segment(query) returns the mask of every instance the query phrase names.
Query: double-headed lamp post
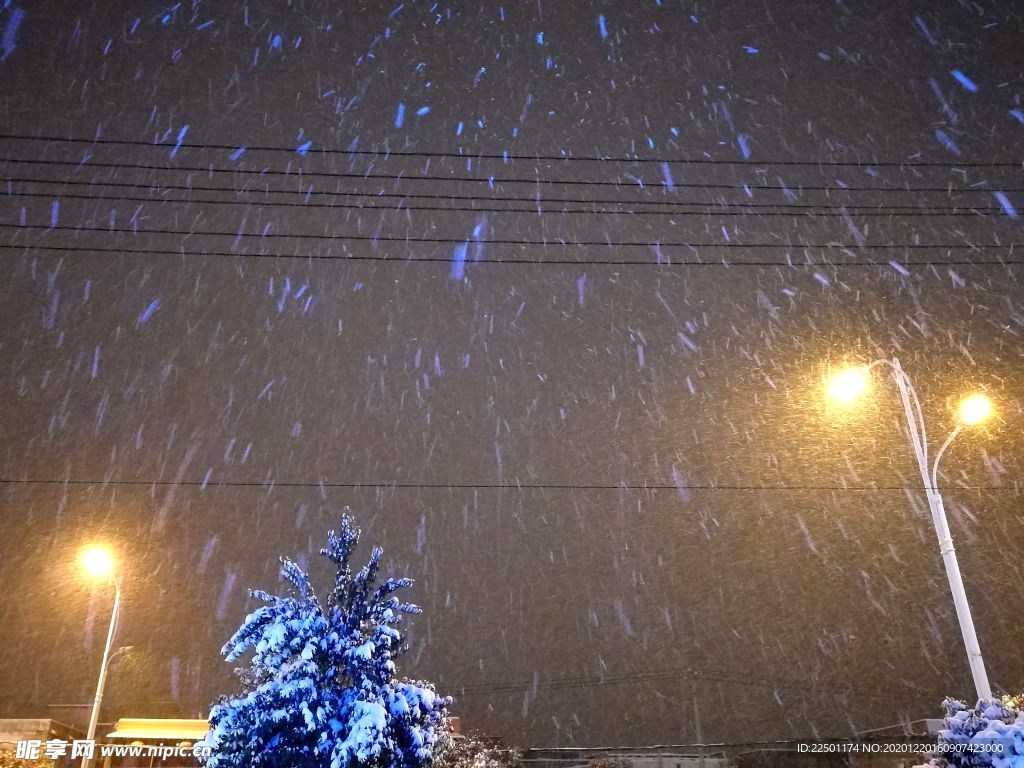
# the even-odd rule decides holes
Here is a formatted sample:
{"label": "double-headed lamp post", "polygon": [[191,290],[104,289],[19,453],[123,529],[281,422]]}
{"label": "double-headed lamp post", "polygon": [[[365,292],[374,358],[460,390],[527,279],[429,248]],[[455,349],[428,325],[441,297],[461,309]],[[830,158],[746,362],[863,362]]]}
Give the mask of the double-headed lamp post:
{"label": "double-headed lamp post", "polygon": [[938,462],[955,437],[968,425],[977,423],[988,415],[990,408],[987,400],[980,396],[972,396],[963,403],[960,413],[961,422],[945,441],[935,456],[933,464],[929,468],[927,437],[923,415],[918,397],[909,378],[903,370],[897,358],[877,360],[866,366],[845,371],[831,381],[829,389],[831,396],[845,402],[851,402],[864,392],[868,385],[868,373],[875,367],[886,365],[891,367],[900,393],[907,420],[911,442],[923,482],[953,598],[978,698],[991,699],[992,694],[965,591],[937,480]]}
{"label": "double-headed lamp post", "polygon": [[[90,740],[94,740],[102,700],[111,647],[115,631],[121,592],[119,583],[113,572],[113,563],[107,552],[98,548],[91,550],[84,555],[83,562],[86,569],[95,577],[108,577],[115,586],[115,599],[102,660],[99,678],[86,738]],[[90,761],[89,757],[83,757],[82,768],[89,768]]]}

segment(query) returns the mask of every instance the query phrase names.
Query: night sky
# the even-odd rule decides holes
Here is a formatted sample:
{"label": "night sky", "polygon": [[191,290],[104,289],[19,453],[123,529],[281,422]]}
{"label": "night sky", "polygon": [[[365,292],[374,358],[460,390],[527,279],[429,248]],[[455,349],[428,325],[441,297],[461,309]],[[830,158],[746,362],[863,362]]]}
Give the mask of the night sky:
{"label": "night sky", "polygon": [[0,629],[0,716],[55,716],[92,699],[112,601],[111,589],[87,581],[76,558],[97,542],[115,551],[126,600],[116,646],[134,645],[133,657],[112,667],[102,722],[121,716],[205,717],[212,700],[238,686],[218,650],[256,604],[247,589],[281,590],[278,556],[293,557],[325,589],[333,573],[317,552],[346,507],[385,557],[387,575],[415,578],[404,598],[420,605],[399,670],[453,695],[464,724],[526,747],[695,742],[687,669],[694,670],[706,741],[832,736],[939,714],[943,696],[973,696],[966,656],[895,384],[879,371],[862,403],[839,407],[825,395],[829,375],[850,365],[898,356],[920,394],[933,451],[955,426],[958,403],[975,391],[993,400],[993,418],[962,433],[943,459],[940,482],[989,674],[1001,691],[1024,687],[1023,290],[1024,214],[1024,26],[1020,4],[1005,2],[570,0],[472,4],[463,2],[76,2],[0,0]]}

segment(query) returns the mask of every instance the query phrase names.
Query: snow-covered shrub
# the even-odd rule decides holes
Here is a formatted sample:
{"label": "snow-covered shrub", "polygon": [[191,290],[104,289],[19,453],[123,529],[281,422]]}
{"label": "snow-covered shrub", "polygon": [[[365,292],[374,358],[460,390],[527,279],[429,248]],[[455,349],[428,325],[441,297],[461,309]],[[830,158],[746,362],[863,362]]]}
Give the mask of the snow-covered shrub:
{"label": "snow-covered shrub", "polygon": [[1013,699],[993,700],[980,700],[975,708],[969,708],[962,702],[948,697],[943,703],[947,713],[944,719],[945,729],[940,731],[937,750],[923,768],[1024,768],[1024,712],[1017,708]]}
{"label": "snow-covered shrub", "polygon": [[1007,694],[1002,697],[1002,703],[1008,707],[1016,710],[1019,712],[1024,712],[1024,693],[1020,693],[1018,694]]}
{"label": "snow-covered shrub", "polygon": [[49,758],[43,757],[31,760],[22,758],[17,758],[15,750],[13,748],[9,750],[5,749],[0,749],[0,768],[54,768],[55,762]]}
{"label": "snow-covered shrub", "polygon": [[631,768],[632,762],[626,758],[618,757],[614,757],[610,755],[605,755],[590,760],[588,764],[588,768]]}
{"label": "snow-covered shrub", "polygon": [[329,532],[329,547],[320,552],[338,566],[334,587],[324,607],[316,596],[305,573],[292,562],[282,557],[282,575],[295,587],[295,596],[279,597],[255,590],[251,594],[267,604],[249,615],[221,652],[232,662],[251,648],[254,653],[249,665],[238,672],[245,689],[244,696],[223,698],[211,709],[208,768],[425,768],[430,762],[435,741],[444,730],[446,698],[438,696],[428,683],[397,679],[394,659],[405,650],[402,635],[396,627],[404,614],[419,613],[418,607],[400,602],[392,593],[413,583],[407,579],[391,579],[375,587],[382,549],[374,548],[368,564],[353,576],[349,563],[360,536],[350,517],[344,516],[339,535]]}
{"label": "snow-covered shrub", "polygon": [[453,736],[447,732],[439,736],[434,752],[431,768],[523,768],[522,755],[518,749],[504,747],[493,740],[476,733],[471,733],[464,737]]}

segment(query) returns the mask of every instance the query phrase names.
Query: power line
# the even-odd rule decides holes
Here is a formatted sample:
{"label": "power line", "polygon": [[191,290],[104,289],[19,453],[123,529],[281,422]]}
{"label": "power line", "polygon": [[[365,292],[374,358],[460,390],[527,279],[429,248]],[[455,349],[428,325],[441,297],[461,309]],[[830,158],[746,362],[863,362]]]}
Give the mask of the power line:
{"label": "power line", "polygon": [[[602,216],[613,215],[726,216],[847,217],[851,216],[937,218],[953,216],[990,217],[1007,217],[999,206],[988,206],[982,209],[968,206],[927,210],[909,206],[878,207],[732,203],[710,202],[666,203],[656,201],[561,200],[580,205],[665,205],[713,208],[723,206],[731,210],[605,210],[541,208],[541,204],[550,200],[527,198],[508,198],[452,197],[441,195],[417,195],[328,192],[304,193],[300,191],[270,190],[235,190],[228,188],[195,188],[160,185],[161,190],[200,192],[231,192],[235,194],[276,194],[306,197],[313,195],[322,196],[368,198],[373,202],[381,198],[400,198],[396,205],[349,203],[290,202],[270,200],[260,201],[229,199],[146,197],[87,195],[63,192],[16,192],[8,197],[53,198],[121,203],[126,202],[251,206],[283,208],[373,211],[377,210],[423,212],[544,214],[549,216],[565,214]],[[498,208],[403,205],[403,201],[411,197],[428,198],[436,200],[466,200],[531,204],[529,208]],[[44,182],[63,185],[113,186],[138,188],[144,185],[83,182]],[[768,211],[756,210],[763,208],[781,208],[795,210]]]}
{"label": "power line", "polygon": [[557,238],[539,240],[496,238],[476,241],[467,237],[423,237],[380,235],[326,235],[302,233],[248,233],[224,231],[193,231],[162,229],[126,229],[96,226],[89,227],[26,225],[11,223],[0,223],[0,228],[20,230],[38,230],[44,233],[55,231],[90,232],[105,234],[151,235],[193,237],[217,237],[332,241],[461,244],[474,242],[489,245],[530,245],[550,247],[591,246],[610,247],[738,249],[788,248],[797,250],[807,248],[819,249],[880,250],[966,249],[973,250],[1022,247],[1024,243],[991,244],[879,243],[858,244],[854,243],[746,243],[686,242],[587,240],[565,240]]}
{"label": "power line", "polygon": [[[670,765],[673,761],[673,753],[659,755],[657,751],[672,750],[687,750],[683,755],[688,760],[694,759],[693,751],[702,748],[716,751],[707,753],[707,757],[724,756],[724,748],[764,748],[770,750],[776,759],[782,755],[792,755],[800,742],[833,742],[844,745],[856,742],[872,745],[878,744],[884,740],[865,735],[871,732],[863,732],[852,739],[848,734],[832,737],[809,737],[763,741],[697,742],[681,744],[663,744],[586,747],[530,747],[523,750],[522,763],[572,762],[577,765],[591,753],[603,754],[620,753],[631,755],[663,758]],[[929,736],[912,736],[916,742],[935,742],[938,736],[931,733]],[[845,754],[845,747],[835,747],[837,752]],[[878,746],[876,750],[883,754],[884,747]],[[915,756],[921,753],[906,752]]]}
{"label": "power line", "polygon": [[[132,255],[148,255],[203,258],[218,257],[237,259],[257,259],[370,262],[394,265],[406,265],[419,262],[452,264],[452,256],[421,256],[406,258],[372,255],[325,254],[245,253],[235,252],[124,248],[108,249],[79,246],[53,246],[41,244],[12,245],[0,243],[0,249],[24,251],[35,250],[92,255],[111,254],[119,256]],[[692,267],[724,268],[743,267],[829,268],[856,267],[893,269],[891,262],[865,261],[806,263],[794,263],[789,260],[763,261],[698,261],[692,260],[662,261],[571,259],[546,258],[541,260],[491,257],[467,260],[469,266],[489,264],[552,266],[662,267],[667,268]],[[1024,264],[1024,259],[997,259],[993,260],[921,260],[900,262],[901,268],[920,267],[983,266],[1004,267]],[[972,246],[978,250],[1001,247],[997,246]]]}
{"label": "power line", "polygon": [[663,670],[600,676],[555,678],[544,681],[526,681],[511,683],[495,683],[452,687],[457,696],[479,696],[521,692],[533,690],[565,690],[646,682],[657,682],[696,677],[720,683],[730,683],[749,686],[758,686],[776,689],[801,689],[815,688],[853,694],[866,698],[886,698],[906,692],[889,689],[877,689],[869,693],[850,685],[758,676],[712,669],[690,668],[677,668]]}
{"label": "power line", "polygon": [[[302,154],[417,157],[442,157],[460,159],[472,158],[479,159],[574,162],[659,163],[705,165],[752,165],[859,167],[1017,167],[1022,164],[1018,161],[962,162],[853,161],[729,160],[672,158],[602,157],[598,156],[486,154],[482,153],[472,154],[448,152],[433,152],[318,148]],[[21,134],[0,134],[0,139],[98,145],[127,146],[167,149],[169,145],[136,140],[63,138],[50,136],[32,136]],[[210,144],[176,143],[178,149],[215,149],[236,151],[241,148],[248,152],[282,152],[293,154],[298,152],[297,148],[283,147]]]}
{"label": "power line", "polygon": [[[228,187],[187,186],[130,182],[9,177],[8,182],[136,188],[149,187],[187,191],[221,191],[236,194],[245,193],[290,194],[315,196],[319,195],[444,200],[505,200],[534,203],[539,202],[634,204],[667,206],[688,205],[717,205],[721,203],[710,203],[667,200],[632,200],[561,198],[539,196],[521,197],[463,196],[446,194],[388,193],[381,190],[357,192],[314,190],[251,189]],[[332,179],[348,178],[360,181],[371,181],[377,179],[404,181],[426,180],[443,182],[460,181],[489,184],[497,180],[489,178],[417,177],[400,174],[385,176],[368,176],[363,174],[274,171],[270,170],[218,169],[195,167],[172,168],[118,163],[90,163],[89,168],[104,167],[119,170],[140,170],[164,172],[185,171],[206,174],[214,173],[249,174],[259,176],[285,176],[296,180],[317,177]],[[892,187],[826,187],[798,186],[799,191],[917,193],[939,192],[946,194],[991,194],[991,190],[974,187],[963,188],[937,187],[896,188]],[[719,189],[740,192],[744,185],[730,184],[687,184],[679,183],[676,189]],[[81,164],[73,161],[17,160],[1,157],[0,161],[74,166],[76,171],[81,169]],[[646,193],[666,191],[663,186],[641,187],[632,184],[617,184],[616,186]],[[789,187],[780,185],[758,185],[753,191],[792,191]],[[788,203],[773,203],[762,205],[777,207],[801,207]],[[535,184],[537,179],[513,179],[510,181]],[[1002,192],[1024,192],[1024,189],[1004,188]],[[744,202],[749,207],[763,204]],[[560,180],[547,180],[551,184],[559,184]],[[866,206],[851,205],[852,210]],[[572,182],[580,185],[588,182]]]}
{"label": "power line", "polygon": [[[562,490],[631,492],[642,491],[680,491],[676,484],[651,484],[643,483],[635,485],[614,484],[520,483],[433,483],[383,482],[269,481],[197,481],[119,480],[114,479],[94,480],[18,478],[0,478],[0,484],[7,485],[115,486],[162,487],[196,487],[204,490],[220,488],[302,488],[428,490],[509,490],[532,491]],[[794,485],[790,486],[686,484],[685,491],[765,491],[778,492],[801,491],[852,491],[859,492],[916,490],[917,486]],[[1002,486],[973,486],[970,490],[1013,490]],[[944,491],[956,490],[950,486],[937,486],[935,490]]]}
{"label": "power line", "polygon": [[[55,160],[0,158],[0,162],[9,162],[23,164],[73,166],[76,171],[85,168],[111,168],[121,170],[134,170],[167,172],[214,173],[227,173],[235,175],[276,176],[295,178],[321,178],[336,179],[402,181],[456,182],[494,184],[515,184],[583,186],[612,186],[620,188],[665,192],[669,189],[662,179],[646,187],[635,181],[601,181],[531,178],[476,176],[441,176],[409,175],[402,172],[395,174],[373,174],[350,172],[285,171],[187,166],[159,166],[143,164],[83,162],[71,160]],[[914,188],[819,186],[793,185],[800,191],[853,192],[888,192],[905,193],[926,192],[991,194],[992,190],[973,187],[955,188],[950,185],[943,187],[918,187]],[[672,185],[675,189],[725,189],[738,191],[744,189],[743,183],[717,184],[679,182]],[[792,187],[785,185],[758,184],[750,191],[767,190],[792,192]],[[1024,189],[1006,188],[1002,192],[1022,192]]]}

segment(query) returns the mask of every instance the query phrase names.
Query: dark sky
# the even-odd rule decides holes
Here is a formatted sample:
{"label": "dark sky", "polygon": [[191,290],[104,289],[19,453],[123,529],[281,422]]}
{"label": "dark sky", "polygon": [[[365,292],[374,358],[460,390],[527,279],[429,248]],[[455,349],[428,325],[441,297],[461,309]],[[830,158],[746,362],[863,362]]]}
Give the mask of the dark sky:
{"label": "dark sky", "polygon": [[919,391],[934,448],[955,426],[957,404],[975,390],[993,399],[994,418],[963,433],[944,458],[940,481],[989,673],[996,686],[1018,692],[1024,684],[1022,353],[1021,223],[1024,122],[1020,4],[1001,2],[682,2],[671,0],[373,4],[284,1],[176,4],[6,0],[0,13],[0,265],[0,628],[0,715],[42,716],[91,699],[112,598],[83,579],[75,558],[97,541],[116,551],[126,596],[118,644],[135,646],[134,660],[112,670],[104,721],[119,716],[205,716],[212,699],[236,686],[218,651],[254,603],[247,589],[280,590],[277,556],[296,557],[326,587],[332,574],[315,554],[346,505],[385,555],[388,573],[417,580],[405,596],[425,609],[410,628],[403,673],[435,682],[469,725],[528,747],[694,742],[686,669],[695,669],[705,738],[715,742],[839,734],[939,714],[942,697],[973,692],[953,605],[893,382],[879,374],[865,403],[840,409],[823,394],[831,370],[898,355]]}

